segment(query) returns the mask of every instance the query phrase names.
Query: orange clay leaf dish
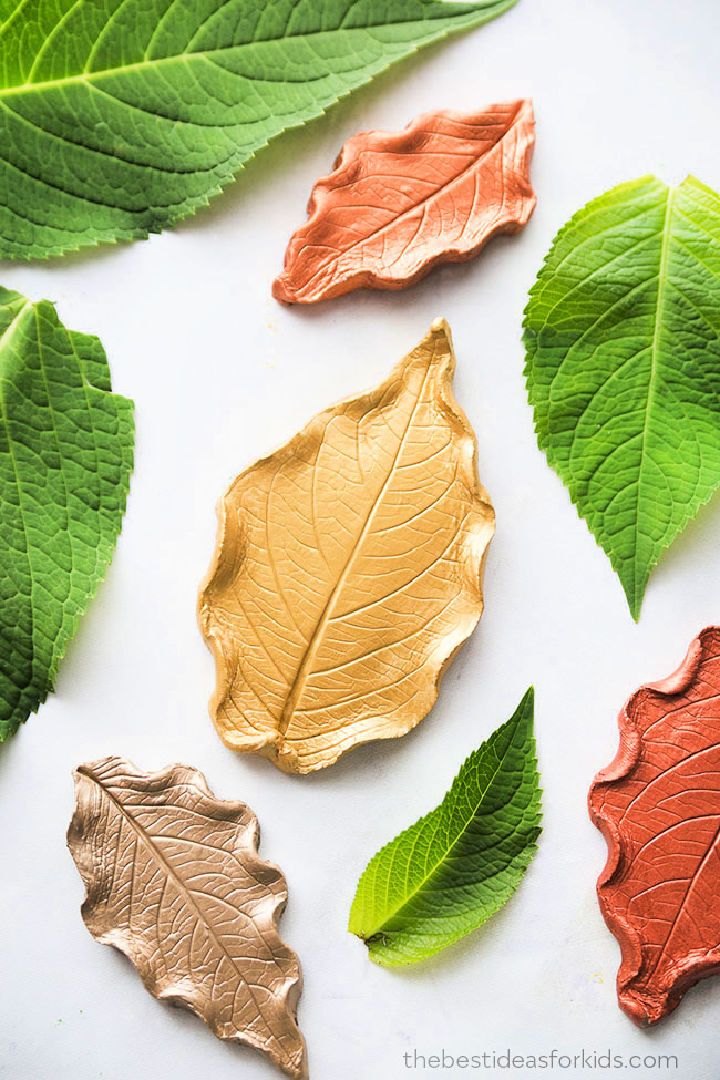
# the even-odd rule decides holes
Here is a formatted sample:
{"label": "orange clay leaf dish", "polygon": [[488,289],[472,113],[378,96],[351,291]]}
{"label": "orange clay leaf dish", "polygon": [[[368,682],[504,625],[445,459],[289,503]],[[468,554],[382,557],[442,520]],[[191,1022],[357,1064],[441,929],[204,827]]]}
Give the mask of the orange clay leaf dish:
{"label": "orange clay leaf dish", "polygon": [[99,942],[116,947],[132,961],[149,992],[157,998],[185,1005],[205,1021],[217,1036],[259,1049],[294,1080],[307,1078],[305,1044],[295,1019],[302,978],[297,958],[278,936],[277,920],[287,901],[286,880],[276,867],[258,858],[258,821],[246,804],[215,799],[200,772],[179,764],[159,773],[142,773],[127,761],[111,757],[76,769],[76,805],[67,841],[87,891],[81,912],[88,930]]}
{"label": "orange clay leaf dish", "polygon": [[692,643],[684,663],[668,679],[642,687],[631,698],[619,716],[620,748],[612,764],[597,775],[589,795],[590,815],[606,837],[609,852],[606,867],[598,882],[599,902],[606,921],[621,946],[622,959],[617,980],[619,1005],[636,1023],[653,1024],[676,1008],[686,991],[700,979],[720,972],[720,673],[720,627],[704,630]]}
{"label": "orange clay leaf dish", "polygon": [[428,335],[377,389],[320,413],[285,446],[239,475],[219,506],[219,538],[214,564],[200,597],[200,626],[216,658],[217,686],[211,709],[220,736],[231,749],[263,753],[284,771],[305,774],[332,764],[346,751],[370,740],[396,738],[410,731],[434,705],[443,668],[476,625],[483,608],[481,581],[485,553],[494,529],[494,511],[477,477],[475,435],[452,397],[451,382],[455,363],[448,325],[437,319]]}
{"label": "orange clay leaf dish", "polygon": [[530,100],[489,106],[477,114],[440,112],[421,115],[400,133],[369,132],[358,134],[344,144],[332,173],[315,184],[308,206],[308,221],[290,238],[283,272],[272,285],[274,298],[290,303],[312,303],[344,294],[361,287],[396,289],[415,283],[440,262],[460,262],[472,258],[495,234],[517,232],[529,219],[536,201],[528,176],[534,140],[534,118]]}

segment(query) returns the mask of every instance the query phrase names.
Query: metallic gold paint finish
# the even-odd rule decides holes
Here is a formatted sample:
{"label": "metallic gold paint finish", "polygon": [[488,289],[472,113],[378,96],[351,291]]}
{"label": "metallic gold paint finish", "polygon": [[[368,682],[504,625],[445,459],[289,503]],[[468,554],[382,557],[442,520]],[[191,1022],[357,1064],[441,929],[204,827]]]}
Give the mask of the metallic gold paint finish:
{"label": "metallic gold paint finish", "polygon": [[532,103],[523,100],[490,106],[476,114],[440,112],[421,115],[400,133],[369,132],[356,135],[344,144],[331,175],[316,181],[308,206],[309,220],[290,238],[283,272],[273,284],[273,296],[286,303],[315,303],[364,286],[397,290],[421,279],[438,263],[464,261],[474,257],[494,234],[517,232],[529,219],[536,201],[528,176],[535,136]]}
{"label": "metallic gold paint finish", "polygon": [[112,757],[79,767],[75,772],[76,806],[68,834],[68,845],[87,890],[81,913],[89,931],[99,942],[116,947],[132,961],[149,992],[159,999],[182,1003],[203,1019],[218,1037],[258,1048],[294,1080],[307,1080],[306,1046],[295,1021],[302,980],[297,957],[279,938],[277,921],[287,902],[286,880],[276,867],[258,858],[258,819],[244,803],[216,800],[199,771],[179,764],[159,773],[143,773],[124,760]]}
{"label": "metallic gold paint finish", "polygon": [[488,496],[477,477],[475,436],[450,391],[455,360],[447,323],[436,319],[428,335],[377,389],[320,413],[284,447],[240,474],[220,503],[217,553],[200,598],[200,625],[216,660],[217,688],[210,707],[219,734],[230,748],[264,754],[286,772],[306,773],[328,766],[357,744],[401,736],[415,726],[434,705],[443,669],[478,622],[483,607],[482,576],[485,553],[494,530],[494,514]]}

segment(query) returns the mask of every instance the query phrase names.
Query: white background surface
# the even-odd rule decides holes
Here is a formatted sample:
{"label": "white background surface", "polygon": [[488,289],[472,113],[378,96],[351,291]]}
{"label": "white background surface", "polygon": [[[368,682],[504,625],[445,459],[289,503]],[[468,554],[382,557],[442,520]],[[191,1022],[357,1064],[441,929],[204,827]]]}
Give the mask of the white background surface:
{"label": "white background surface", "polygon": [[[599,914],[593,890],[606,846],[587,818],[585,798],[592,776],[616,752],[616,713],[633,688],[673,671],[698,629],[720,618],[720,503],[716,498],[671,550],[651,579],[640,623],[633,625],[618,581],[536,446],[522,378],[521,315],[527,291],[557,228],[584,202],[617,182],[651,171],[676,182],[689,171],[720,188],[718,0],[525,0],[496,22],[424,53],[304,130],[279,140],[207,211],[171,232],[144,242],[29,267],[5,265],[0,280],[34,298],[52,298],[67,326],[99,335],[108,349],[115,388],[136,401],[136,469],[125,523],[111,570],[62,667],[56,694],[0,753],[0,1077],[9,1080],[259,1080],[278,1075],[257,1053],[217,1042],[194,1016],[153,1001],[124,957],[93,942],[79,918],[82,887],[63,840],[72,807],[71,769],[81,762],[114,752],[152,770],[177,760],[200,767],[218,796],[245,799],[261,818],[263,855],[283,867],[291,894],[281,933],[301,957],[306,982],[298,1016],[308,1042],[312,1080],[402,1080],[404,1051],[465,1053],[603,1050],[678,1055],[682,1080],[717,1080],[720,985],[713,979],[690,992],[677,1014],[653,1031],[641,1032],[618,1010],[613,989],[619,953]],[[195,623],[195,592],[212,556],[216,500],[237,472],[287,439],[317,410],[380,381],[440,313],[449,318],[458,354],[457,395],[478,433],[481,476],[497,508],[497,532],[486,567],[486,615],[449,672],[433,714],[404,739],[357,750],[329,770],[306,778],[285,777],[264,760],[234,755],[220,744],[206,713],[214,669]],[[419,112],[440,107],[463,109],[530,94],[538,114],[534,180],[539,206],[524,234],[496,241],[474,263],[440,270],[405,293],[359,293],[309,310],[281,309],[269,289],[316,176],[326,173],[343,139],[361,128],[399,128]],[[483,930],[426,965],[394,974],[371,965],[361,944],[345,931],[358,874],[377,847],[438,802],[465,756],[510,713],[531,681],[537,689],[537,732],[544,790],[545,826],[539,854],[513,901]],[[628,1075],[668,1075],[645,1068]]]}

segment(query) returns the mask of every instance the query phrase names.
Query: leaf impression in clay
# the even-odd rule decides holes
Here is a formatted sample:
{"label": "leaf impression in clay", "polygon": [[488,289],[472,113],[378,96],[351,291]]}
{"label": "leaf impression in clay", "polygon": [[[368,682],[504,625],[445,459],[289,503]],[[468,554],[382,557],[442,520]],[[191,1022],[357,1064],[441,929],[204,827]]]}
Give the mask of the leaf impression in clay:
{"label": "leaf impression in clay", "polygon": [[216,660],[217,688],[210,708],[219,734],[230,748],[264,754],[285,772],[306,773],[328,766],[357,744],[404,735],[426,715],[437,698],[440,676],[451,657],[475,627],[483,609],[482,576],[484,557],[494,529],[494,512],[477,475],[475,435],[450,390],[455,361],[448,324],[436,319],[427,337],[395,367],[388,379],[372,391],[323,411],[281,449],[244,471],[229,488],[219,507],[219,534],[215,560],[200,596],[200,625]]}
{"label": "leaf impression in clay", "polygon": [[620,746],[614,762],[597,775],[589,794],[591,820],[602,830],[608,845],[608,861],[598,883],[598,897],[604,918],[621,947],[622,958],[617,980],[619,1006],[639,1025],[656,1023],[677,1007],[686,991],[699,980],[720,971],[720,738],[720,627],[706,628],[692,643],[684,662],[670,678],[643,687],[631,697],[619,716]]}
{"label": "leaf impression in clay", "polygon": [[283,272],[272,285],[275,298],[288,303],[313,303],[365,287],[396,289],[415,283],[440,262],[460,262],[473,258],[494,234],[517,232],[528,221],[536,201],[528,176],[535,136],[532,103],[527,100],[492,105],[471,115],[445,111],[421,115],[400,133],[363,132],[350,139],[343,146],[332,173],[316,182],[308,204],[308,221],[290,238]]}
{"label": "leaf impression in clay", "polygon": [[116,947],[132,961],[149,992],[159,999],[183,1003],[205,1021],[218,1038],[234,1040],[260,1050],[292,1078],[307,1078],[305,1043],[295,1021],[302,976],[296,955],[280,940],[276,922],[287,902],[286,880],[276,867],[258,858],[259,833],[257,819],[246,804],[215,799],[199,771],[179,764],[157,773],[143,773],[126,761],[112,757],[76,769],[76,804],[67,842],[87,890],[81,913],[89,931],[99,942]]}

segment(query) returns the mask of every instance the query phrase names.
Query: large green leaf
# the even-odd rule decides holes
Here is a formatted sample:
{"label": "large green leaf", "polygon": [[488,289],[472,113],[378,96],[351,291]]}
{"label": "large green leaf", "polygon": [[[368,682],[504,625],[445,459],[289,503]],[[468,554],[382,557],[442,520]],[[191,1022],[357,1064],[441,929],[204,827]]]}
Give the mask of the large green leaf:
{"label": "large green leaf", "polygon": [[505,904],[517,887],[534,854],[540,829],[540,793],[533,734],[533,690],[528,690],[512,718],[494,732],[486,742],[466,760],[442,803],[379,851],[361,876],[350,914],[349,930],[366,941],[371,959],[382,966],[407,965],[431,956],[479,927]]}
{"label": "large green leaf", "polygon": [[571,497],[621,579],[633,617],[637,619],[650,572],[662,553],[720,484],[720,196],[691,177],[672,190],[652,176],[618,186],[580,210],[556,237],[531,293],[525,315],[526,377],[540,446],[571,492]]}
{"label": "large green leaf", "polygon": [[63,328],[50,302],[31,303],[19,294],[0,288],[0,629],[0,742],[8,738],[48,694],[67,646],[110,561],[123,515],[133,457],[133,403],[111,392],[110,371],[99,340]]}
{"label": "large green leaf", "polygon": [[0,0],[0,149],[0,257],[44,257],[92,244],[147,236],[191,214],[217,193],[259,149],[279,133],[316,117],[337,100],[420,47],[457,31],[481,24],[509,9],[517,0],[477,0],[468,4],[425,0]]}

